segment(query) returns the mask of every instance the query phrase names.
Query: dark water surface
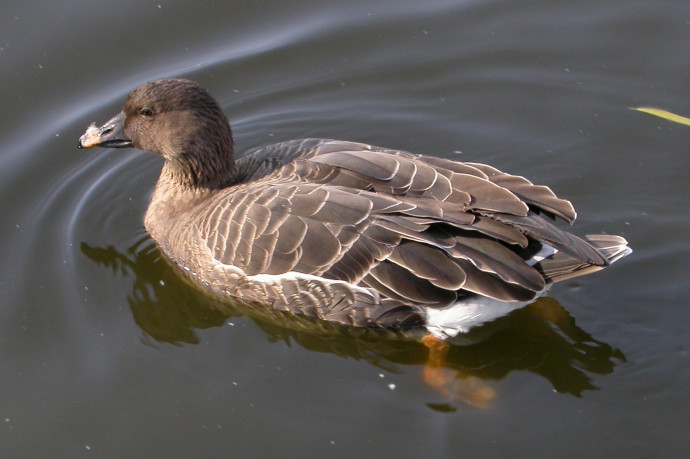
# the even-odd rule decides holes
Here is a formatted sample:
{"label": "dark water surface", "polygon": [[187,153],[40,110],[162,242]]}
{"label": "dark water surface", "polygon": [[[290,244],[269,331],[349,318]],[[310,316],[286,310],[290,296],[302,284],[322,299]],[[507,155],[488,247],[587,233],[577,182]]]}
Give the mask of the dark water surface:
{"label": "dark water surface", "polygon": [[[0,388],[0,457],[333,457],[682,456],[689,447],[690,324],[690,187],[688,183],[690,128],[627,109],[646,104],[690,115],[690,3],[685,0],[635,1],[295,1],[10,2],[0,14]],[[162,161],[141,151],[77,151],[77,139],[91,121],[104,121],[118,110],[132,87],[155,77],[188,77],[199,81],[218,98],[232,121],[239,152],[264,144],[301,137],[342,138],[445,157],[484,162],[550,186],[575,204],[580,216],[573,230],[580,234],[607,232],[626,236],[636,252],[607,271],[558,285],[547,299],[479,330],[450,351],[448,368],[458,380],[488,386],[497,396],[486,410],[449,399],[427,386],[421,377],[427,350],[421,345],[371,333],[318,329],[311,324],[261,316],[236,306],[217,304],[186,286],[164,262],[143,229],[142,218]]]}

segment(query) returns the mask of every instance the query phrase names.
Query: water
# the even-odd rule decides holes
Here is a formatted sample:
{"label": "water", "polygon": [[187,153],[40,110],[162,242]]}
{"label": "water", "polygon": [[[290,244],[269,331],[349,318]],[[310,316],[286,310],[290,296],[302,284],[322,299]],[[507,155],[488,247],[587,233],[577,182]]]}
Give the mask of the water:
{"label": "water", "polygon": [[[257,2],[157,2],[14,2],[5,6],[0,21],[0,238],[3,242],[0,257],[0,451],[3,456],[211,457],[552,456],[679,456],[687,451],[689,361],[687,332],[690,210],[687,149],[690,129],[627,109],[646,104],[689,115],[687,76],[690,72],[690,4],[682,1],[477,2],[453,1],[290,2],[280,6]],[[348,139],[446,157],[485,162],[547,185],[574,202],[580,216],[573,230],[580,234],[606,232],[625,235],[636,252],[607,271],[556,286],[550,298],[480,330],[450,352],[448,366],[458,380],[482,381],[497,394],[487,410],[445,398],[422,381],[425,347],[375,334],[326,329],[216,303],[188,288],[163,261],[143,229],[142,219],[161,161],[138,151],[77,151],[75,142],[91,120],[104,121],[121,107],[128,91],[147,79],[175,76],[197,79],[219,99],[232,122],[239,151],[278,141],[310,136]]]}

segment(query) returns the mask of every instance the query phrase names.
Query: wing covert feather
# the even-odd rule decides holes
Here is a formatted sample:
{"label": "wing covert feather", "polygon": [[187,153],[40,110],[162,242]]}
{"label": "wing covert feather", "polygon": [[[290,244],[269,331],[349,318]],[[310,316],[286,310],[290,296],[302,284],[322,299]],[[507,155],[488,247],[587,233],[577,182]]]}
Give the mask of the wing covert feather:
{"label": "wing covert feather", "polygon": [[[538,211],[570,221],[576,217],[570,202],[559,198],[547,187],[534,185],[523,177],[506,174],[486,164],[457,162],[349,142],[308,140],[276,146],[273,159],[266,151],[241,163],[249,172],[251,162],[257,169],[246,174],[255,181],[218,195],[215,206],[200,216],[198,228],[207,246],[217,261],[241,268],[248,275],[297,272],[322,277],[323,285],[284,278],[283,296],[277,304],[294,311],[293,302],[301,303],[305,313],[353,324],[375,319],[375,308],[387,307],[378,317],[387,315],[398,323],[420,319],[406,305],[446,306],[467,295],[480,295],[504,301],[529,301],[546,287],[546,278],[566,278],[607,262],[606,257],[586,241],[561,230],[538,215]],[[550,244],[561,252],[552,262],[529,266],[520,255],[540,242]],[[367,288],[370,294],[356,293],[352,286]],[[323,309],[328,298],[336,302],[330,310]],[[365,305],[361,311],[354,311],[354,304]],[[327,282],[342,281],[348,288]]]}

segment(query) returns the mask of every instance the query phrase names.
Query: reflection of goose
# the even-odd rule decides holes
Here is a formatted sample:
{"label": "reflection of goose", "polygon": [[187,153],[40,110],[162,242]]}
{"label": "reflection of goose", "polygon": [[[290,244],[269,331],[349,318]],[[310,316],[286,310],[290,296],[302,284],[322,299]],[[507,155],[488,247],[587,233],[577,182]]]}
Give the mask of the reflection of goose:
{"label": "reflection of goose", "polygon": [[625,240],[619,236],[589,235],[586,241],[555,227],[547,218],[556,216],[570,222],[576,217],[572,204],[555,196],[549,189],[482,164],[456,162],[351,142],[316,139],[284,142],[259,149],[235,161],[230,126],[218,103],[196,83],[186,80],[156,80],[138,87],[129,96],[122,112],[101,127],[91,126],[80,140],[80,147],[133,147],[159,154],[166,160],[145,218],[145,226],[167,256],[193,276],[197,282],[221,294],[310,317],[354,326],[392,328],[424,327],[438,338],[447,338],[523,306],[543,294],[548,284],[594,271],[631,252]]}
{"label": "reflection of goose", "polygon": [[[196,330],[223,326],[230,316],[248,315],[266,335],[269,341],[294,343],[306,349],[369,362],[385,372],[400,373],[400,366],[422,366],[425,379],[448,399],[459,400],[477,406],[486,406],[491,400],[493,383],[516,371],[523,371],[540,376],[547,380],[557,392],[579,396],[583,391],[596,389],[591,376],[610,374],[618,363],[626,360],[622,352],[595,338],[577,326],[572,318],[553,298],[541,298],[528,307],[450,340],[454,345],[442,347],[440,342],[432,343],[429,350],[414,340],[415,336],[381,330],[353,328],[231,301],[220,301],[178,282],[179,273],[161,258],[160,253],[150,239],[145,238],[123,252],[111,247],[92,247],[83,243],[80,249],[88,258],[121,274],[132,282],[132,291],[127,297],[135,322],[148,335],[162,342],[197,344]],[[449,407],[442,403],[435,408],[442,409]]]}

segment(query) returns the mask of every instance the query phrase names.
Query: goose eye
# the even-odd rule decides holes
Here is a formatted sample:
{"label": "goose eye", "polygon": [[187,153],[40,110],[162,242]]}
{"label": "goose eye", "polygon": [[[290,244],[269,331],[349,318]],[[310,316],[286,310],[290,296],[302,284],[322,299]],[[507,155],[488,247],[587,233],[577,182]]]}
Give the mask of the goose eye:
{"label": "goose eye", "polygon": [[141,108],[140,114],[145,117],[149,117],[153,116],[153,112],[152,109],[148,108],[143,108],[142,110]]}

